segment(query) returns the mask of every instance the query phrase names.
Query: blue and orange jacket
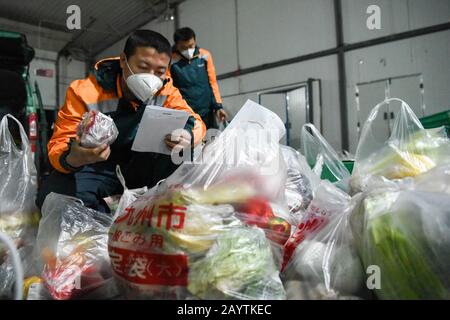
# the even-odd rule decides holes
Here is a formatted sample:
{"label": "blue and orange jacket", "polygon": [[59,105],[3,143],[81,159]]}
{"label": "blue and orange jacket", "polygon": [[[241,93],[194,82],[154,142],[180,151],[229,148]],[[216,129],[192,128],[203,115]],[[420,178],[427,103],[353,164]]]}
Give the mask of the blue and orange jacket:
{"label": "blue and orange jacket", "polygon": [[[59,111],[54,126],[54,132],[48,144],[49,159],[55,169],[63,173],[69,173],[74,170],[66,163],[65,158],[69,152],[70,142],[76,135],[77,127],[84,113],[94,109],[109,115],[113,118],[120,134],[117,139],[111,146],[111,157],[118,156],[131,152],[131,146],[137,131],[138,125],[145,109],[145,105],[126,100],[123,96],[120,84],[122,75],[118,57],[101,60],[95,66],[95,73],[85,79],[73,81],[67,90],[64,104]],[[193,111],[182,97],[178,89],[174,87],[169,76],[168,81],[164,86],[155,96],[151,104],[173,109],[183,110],[191,114],[185,129],[189,130],[193,136],[194,145],[202,140],[206,132],[206,128],[200,116]]]}
{"label": "blue and orange jacket", "polygon": [[212,110],[217,110],[222,108],[222,102],[216,77],[216,73],[211,53],[207,50],[196,47],[193,58],[189,60],[183,56],[177,51],[173,49],[172,61],[170,71],[170,76],[172,77],[174,84],[180,91],[183,97],[196,113],[203,117],[207,115]]}

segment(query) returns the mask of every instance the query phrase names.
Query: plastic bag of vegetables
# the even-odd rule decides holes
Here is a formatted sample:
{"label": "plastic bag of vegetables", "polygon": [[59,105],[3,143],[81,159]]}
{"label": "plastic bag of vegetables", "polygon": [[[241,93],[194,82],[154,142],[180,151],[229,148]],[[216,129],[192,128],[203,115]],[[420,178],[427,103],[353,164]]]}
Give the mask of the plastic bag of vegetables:
{"label": "plastic bag of vegetables", "polygon": [[[355,157],[355,162],[351,184],[354,192],[365,190],[368,181],[374,176],[383,177],[390,180],[416,176],[427,171],[436,166],[450,162],[450,141],[447,136],[445,128],[424,129],[417,117],[405,101],[393,98],[384,101],[374,107],[363,127]],[[397,108],[399,103],[400,107],[394,122],[391,133],[388,139],[378,139],[376,129],[377,117],[384,105]]]}
{"label": "plastic bag of vegetables", "polygon": [[230,229],[219,236],[205,257],[193,263],[190,268],[188,283],[188,290],[197,297],[204,299],[222,299],[226,298],[245,299],[251,299],[274,300],[285,299],[285,294],[282,282],[279,277],[278,269],[274,262],[271,249],[263,231],[255,227],[251,228],[243,226]]}
{"label": "plastic bag of vegetables", "polygon": [[[205,147],[200,162],[182,164],[171,176],[136,200],[122,212],[112,225],[109,237],[109,252],[115,276],[127,298],[170,299],[206,299],[219,296],[225,299],[263,299],[268,297],[283,298],[284,293],[278,273],[281,246],[290,235],[290,224],[281,217],[288,215],[288,210],[284,203],[284,192],[286,169],[278,142],[284,133],[284,127],[280,119],[269,110],[249,101],[219,137]],[[214,278],[203,278],[207,274]]]}
{"label": "plastic bag of vegetables", "polygon": [[283,271],[283,277],[288,293],[288,299],[336,299],[346,297],[367,297],[367,290],[365,290],[365,279],[362,264],[359,258],[350,226],[349,217],[353,203],[348,195],[327,181],[323,181],[309,207],[305,218],[295,231],[293,235],[285,246],[285,267]]}
{"label": "plastic bag of vegetables", "polygon": [[364,193],[364,197],[352,214],[351,223],[358,245],[361,256],[365,267],[376,266],[380,269],[379,283],[374,283],[374,293],[381,299],[450,299],[450,165],[434,168],[426,173],[413,179],[409,178],[405,181],[391,182],[387,181],[384,187],[377,187]]}
{"label": "plastic bag of vegetables", "polygon": [[[1,119],[0,126],[0,231],[8,235],[16,245],[19,253],[24,270],[25,276],[29,276],[32,271],[32,253],[36,235],[38,223],[40,217],[37,209],[34,203],[37,190],[37,176],[30,145],[25,131],[19,121],[10,115],[6,115]],[[11,292],[14,280],[14,274],[11,259],[2,243],[0,245],[0,295],[7,298],[12,296]],[[21,142],[21,147],[17,146],[10,132],[8,122],[10,120],[14,120],[13,124],[19,127]]]}
{"label": "plastic bag of vegetables", "polygon": [[[84,207],[82,202],[78,199],[57,194],[52,192],[46,198],[42,208],[42,219],[40,223],[36,246],[34,254],[39,274],[49,292],[54,299],[63,300],[81,298],[94,290],[98,290],[112,279],[112,273],[107,248],[108,230],[112,222],[112,216]],[[106,294],[102,299],[110,298]]]}
{"label": "plastic bag of vegetables", "polygon": [[119,133],[117,128],[112,118],[100,112],[93,110],[84,114],[81,121],[78,126],[77,130],[77,134],[80,138],[80,143],[83,147],[90,148],[94,148],[99,146],[103,144],[111,145],[116,139]]}
{"label": "plastic bag of vegetables", "polygon": [[356,248],[349,224],[349,207],[345,211],[334,217],[321,229],[315,234],[310,234],[296,249],[292,257],[283,274],[283,279],[288,287],[291,281],[299,281],[306,289],[302,292],[291,292],[288,299],[340,299],[346,297],[352,297],[365,298],[369,296],[365,285],[365,273]]}
{"label": "plastic bag of vegetables", "polygon": [[298,246],[307,238],[313,236],[327,225],[334,217],[342,214],[347,208],[350,202],[351,197],[328,181],[323,180],[319,185],[315,191],[315,197],[310,203],[299,224],[294,229],[288,241],[284,244],[283,253],[282,270],[284,270],[291,259]]}

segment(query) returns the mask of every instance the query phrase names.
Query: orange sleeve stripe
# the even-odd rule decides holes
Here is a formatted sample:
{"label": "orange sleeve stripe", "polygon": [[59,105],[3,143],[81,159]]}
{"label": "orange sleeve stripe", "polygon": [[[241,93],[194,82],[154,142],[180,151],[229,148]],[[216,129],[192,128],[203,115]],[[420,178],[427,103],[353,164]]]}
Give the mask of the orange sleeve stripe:
{"label": "orange sleeve stripe", "polygon": [[200,50],[200,54],[208,56],[207,61],[207,69],[209,81],[212,90],[216,101],[217,103],[222,104],[222,100],[219,89],[217,81],[216,73],[214,64],[212,56],[210,52],[206,50],[201,48]]}

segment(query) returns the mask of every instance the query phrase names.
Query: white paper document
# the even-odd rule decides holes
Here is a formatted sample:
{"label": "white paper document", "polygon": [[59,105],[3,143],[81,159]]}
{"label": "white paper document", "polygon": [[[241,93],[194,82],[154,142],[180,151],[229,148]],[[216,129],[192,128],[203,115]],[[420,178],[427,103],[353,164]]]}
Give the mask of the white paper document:
{"label": "white paper document", "polygon": [[175,129],[183,129],[190,115],[190,114],[184,111],[165,108],[163,107],[148,105],[146,108],[142,117],[132,148],[133,151],[142,152],[151,152],[163,154],[170,154],[171,152],[164,142],[165,136],[172,133]]}

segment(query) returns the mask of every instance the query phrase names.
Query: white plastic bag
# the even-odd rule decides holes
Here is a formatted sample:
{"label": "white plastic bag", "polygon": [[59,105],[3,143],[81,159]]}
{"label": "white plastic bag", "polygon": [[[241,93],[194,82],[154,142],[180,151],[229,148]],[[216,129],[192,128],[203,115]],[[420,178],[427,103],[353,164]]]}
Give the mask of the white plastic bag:
{"label": "white plastic bag", "polygon": [[[107,249],[108,231],[112,221],[112,216],[84,207],[81,200],[54,193],[50,193],[45,199],[42,209],[42,217],[39,228],[34,256],[38,269],[38,273],[42,278],[47,289],[54,299],[64,300],[83,297],[94,290],[98,290],[112,279],[112,273]],[[110,298],[105,295],[102,299]]]}
{"label": "white plastic bag", "polygon": [[143,188],[132,189],[128,189],[126,186],[125,180],[121,172],[120,167],[118,164],[116,167],[116,174],[124,189],[124,191],[121,197],[114,214],[113,221],[118,217],[121,212],[122,212],[133,202],[140,196],[146,193],[148,190],[147,186],[141,187]]}
{"label": "white plastic bag", "polygon": [[77,130],[77,134],[80,138],[80,145],[87,148],[94,148],[99,146],[103,144],[111,145],[117,138],[119,133],[117,128],[112,118],[103,114],[103,113],[96,111],[92,111],[84,113],[82,120],[78,126]]}
{"label": "white plastic bag", "polygon": [[[370,296],[366,287],[365,275],[352,232],[349,219],[354,204],[349,197],[334,187],[328,185],[329,190],[325,189],[318,191],[319,196],[315,199],[317,206],[317,212],[311,207],[309,213],[315,216],[312,220],[306,221],[304,229],[299,229],[298,240],[301,240],[295,249],[283,273],[283,279],[286,286],[290,288],[288,299],[345,299],[366,298]],[[296,289],[292,288],[292,282],[300,282]],[[329,198],[323,197],[328,192]]]}
{"label": "white plastic bag", "polygon": [[215,140],[204,148],[202,163],[184,163],[171,176],[139,198],[122,212],[111,227],[109,241],[109,253],[115,275],[128,298],[173,299],[207,299],[211,298],[232,299],[282,299],[286,296],[279,276],[279,262],[276,254],[290,234],[290,224],[281,218],[288,210],[284,204],[284,192],[286,169],[280,149],[279,140],[284,134],[284,127],[280,119],[269,110],[249,101],[225,130]]}
{"label": "white plastic bag", "polygon": [[[444,128],[424,129],[417,117],[405,101],[393,98],[384,101],[374,107],[363,127],[355,158],[355,162],[351,184],[354,192],[365,190],[367,183],[372,176],[385,178],[390,180],[416,176],[429,170],[437,165],[441,165],[450,162],[450,142]],[[400,109],[394,122],[390,137],[384,141],[379,141],[376,137],[375,122],[381,107],[388,103],[392,106],[400,102]]]}
{"label": "white plastic bag", "polygon": [[322,177],[324,169],[329,171],[336,181],[332,181],[341,189],[347,192],[349,191],[350,174],[331,145],[324,138],[313,124],[305,124],[302,128],[301,140],[303,153],[307,162],[312,168],[313,172],[319,177]]}
{"label": "white plastic bag", "polygon": [[358,248],[365,268],[376,267],[380,273],[377,282],[373,283],[376,296],[381,299],[446,299],[450,298],[450,165],[436,167],[418,177],[395,181],[384,181],[384,185],[380,185],[379,180],[374,184],[368,184],[369,189],[364,192],[362,199],[352,213],[351,222],[352,229],[358,244]]}
{"label": "white plastic bag", "polygon": [[305,159],[300,153],[289,147],[285,146],[281,146],[282,154],[287,167],[287,177],[285,187],[285,196],[287,204],[289,208],[289,216],[285,218],[291,225],[296,226],[299,224],[302,217],[313,197],[314,191],[320,183],[320,179],[311,169]]}
{"label": "white plastic bag", "polygon": [[284,253],[282,270],[285,270],[288,264],[291,260],[296,250],[302,242],[314,235],[329,224],[332,219],[337,216],[341,216],[347,209],[350,203],[350,196],[328,181],[322,180],[320,184],[315,191],[314,196],[300,222],[294,230],[291,236],[284,246]]}
{"label": "white plastic bag", "polygon": [[[0,231],[7,234],[15,243],[18,249],[24,268],[24,272],[26,276],[32,271],[31,256],[35,239],[39,217],[38,211],[35,205],[35,200],[37,189],[37,176],[29,142],[26,134],[20,122],[11,115],[5,115],[0,123]],[[0,243],[0,295],[10,296],[14,278],[10,257],[4,252],[4,248]],[[9,131],[8,124],[9,119],[13,120],[19,127],[21,140],[21,147],[19,148],[15,143]]]}

